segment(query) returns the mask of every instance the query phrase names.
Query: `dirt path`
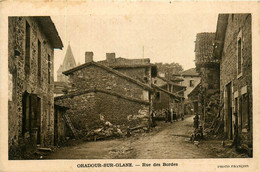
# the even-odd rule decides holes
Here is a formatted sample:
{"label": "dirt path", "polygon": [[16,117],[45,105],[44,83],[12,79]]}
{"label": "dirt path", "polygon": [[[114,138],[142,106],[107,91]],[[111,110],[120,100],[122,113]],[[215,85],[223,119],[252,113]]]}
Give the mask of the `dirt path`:
{"label": "dirt path", "polygon": [[191,116],[182,121],[178,121],[171,124],[167,122],[168,127],[164,129],[164,130],[153,136],[148,137],[144,137],[134,144],[137,151],[138,152],[136,158],[149,158],[156,159],[154,158],[170,159],[179,158],[177,159],[186,158],[198,158],[209,157],[205,152],[201,152],[199,148],[191,143],[189,140],[189,136],[190,136],[193,130],[192,126],[193,122],[193,118]]}
{"label": "dirt path", "polygon": [[[204,141],[197,146],[193,144],[189,141],[189,137],[193,130],[193,117],[189,116],[183,121],[178,121],[172,123],[158,122],[158,126],[151,131],[153,132],[140,134],[136,136],[132,136],[129,138],[118,139],[105,141],[89,142],[83,142],[79,144],[60,148],[55,152],[44,158],[51,159],[169,159],[204,158],[214,158],[229,157],[232,153],[232,157],[240,157],[236,154],[233,154],[230,148],[221,148],[221,141]],[[225,153],[229,150],[229,154]]]}

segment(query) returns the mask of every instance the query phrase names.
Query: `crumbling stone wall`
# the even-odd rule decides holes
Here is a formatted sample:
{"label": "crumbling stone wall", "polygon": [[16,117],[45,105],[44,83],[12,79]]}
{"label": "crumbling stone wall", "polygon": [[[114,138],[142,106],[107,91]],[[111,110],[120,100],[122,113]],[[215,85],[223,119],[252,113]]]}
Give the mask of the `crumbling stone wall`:
{"label": "crumbling stone wall", "polygon": [[200,90],[198,98],[198,112],[200,115],[200,122],[204,129],[210,127],[215,119],[218,117],[219,111],[219,86],[220,78],[219,61],[215,57],[213,52],[214,48],[215,33],[198,33],[196,37],[195,53],[196,59],[196,70],[198,71],[201,78],[201,83]]}
{"label": "crumbling stone wall", "polygon": [[[219,84],[220,80],[219,75],[220,77],[219,70],[219,65],[217,62],[216,64],[212,64],[209,66],[205,66],[201,68],[200,67],[201,83],[201,89],[199,99],[200,99],[199,112],[201,115],[201,121],[203,124],[204,121],[204,127],[206,128],[210,127],[213,121],[218,117],[219,113]],[[204,116],[205,113],[205,118]]]}
{"label": "crumbling stone wall", "polygon": [[[22,113],[23,115],[22,97],[23,93],[27,92],[30,94],[36,94],[41,100],[41,145],[49,145],[53,143],[53,115],[54,111],[53,88],[53,48],[48,41],[48,40],[41,30],[38,24],[33,18],[29,17],[9,17],[8,24],[8,68],[11,75],[11,81],[9,81],[13,87],[9,87],[10,91],[12,92],[12,96],[9,100],[8,106],[9,136],[9,143],[10,147],[19,145],[22,143],[26,144],[31,138],[24,138],[30,135],[25,133],[25,137],[22,135]],[[30,72],[28,77],[25,76],[25,72],[24,68],[25,62],[25,28],[26,20],[30,26],[31,30],[31,38],[30,43],[31,47],[30,56]],[[42,46],[41,51],[41,69],[42,73],[40,82],[38,82],[38,40],[40,40]],[[51,77],[51,81],[49,85],[48,81],[48,54],[50,57],[51,63],[51,71],[50,75]],[[50,124],[48,124],[48,115],[50,118]],[[49,108],[49,112],[47,111]]]}
{"label": "crumbling stone wall", "polygon": [[96,129],[103,127],[103,122],[101,118],[102,115],[105,121],[107,121],[121,129],[122,133],[126,133],[127,126],[131,127],[142,126],[148,130],[149,124],[149,103],[143,103],[137,102],[101,92],[97,91],[98,92],[91,92],[75,96],[63,97],[57,97],[55,103],[70,108],[66,112],[69,116],[75,128],[79,133],[81,137],[85,136]]}
{"label": "crumbling stone wall", "polygon": [[[226,100],[226,88],[225,88],[227,84],[231,83],[232,89],[232,115],[235,111],[235,100],[236,96],[239,100],[242,96],[243,92],[247,92],[245,93],[248,94],[249,106],[249,113],[248,111],[249,119],[248,128],[244,130],[240,125],[239,128],[239,135],[248,135],[244,137],[250,139],[241,139],[244,140],[248,140],[252,146],[252,96],[252,42],[251,19],[251,14],[230,14],[228,18],[228,24],[226,32],[220,68],[220,91],[221,101],[223,105],[224,103],[224,108],[221,112],[222,116],[225,121],[225,132],[227,135],[227,128],[232,126],[228,126],[227,117],[227,109],[225,104]],[[242,59],[243,57],[242,66],[242,76],[238,78],[237,71],[237,40],[239,32],[243,33],[242,34]],[[239,114],[239,106],[238,109]]]}

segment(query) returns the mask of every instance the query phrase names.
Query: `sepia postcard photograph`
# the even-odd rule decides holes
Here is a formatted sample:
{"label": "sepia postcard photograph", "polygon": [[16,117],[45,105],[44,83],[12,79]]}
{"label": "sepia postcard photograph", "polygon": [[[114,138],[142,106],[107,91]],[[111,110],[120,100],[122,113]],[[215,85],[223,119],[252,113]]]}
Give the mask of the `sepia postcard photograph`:
{"label": "sepia postcard photograph", "polygon": [[1,58],[0,62],[1,96],[1,160],[0,171],[68,171],[87,170],[140,171],[147,170],[170,171],[259,171],[259,125],[259,72],[260,4],[256,2],[223,2],[139,1],[12,1],[1,1]]}

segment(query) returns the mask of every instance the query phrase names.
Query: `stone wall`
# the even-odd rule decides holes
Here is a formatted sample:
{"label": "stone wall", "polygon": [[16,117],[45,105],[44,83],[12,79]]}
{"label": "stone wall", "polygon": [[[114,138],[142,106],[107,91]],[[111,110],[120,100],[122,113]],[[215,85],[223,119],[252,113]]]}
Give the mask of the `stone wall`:
{"label": "stone wall", "polygon": [[75,128],[79,133],[81,137],[85,136],[89,133],[96,129],[103,127],[103,122],[101,119],[103,115],[105,121],[108,121],[112,124],[118,126],[124,134],[126,133],[126,129],[129,125],[130,128],[138,126],[145,126],[148,130],[149,124],[149,103],[140,103],[138,102],[102,92],[97,91],[95,92],[91,92],[75,96],[57,97],[55,103],[70,108],[66,112],[69,116]]}
{"label": "stone wall", "polygon": [[[8,120],[9,122],[9,146],[16,146],[25,141],[26,140],[30,140],[30,135],[28,134],[22,135],[22,117],[23,113],[22,98],[23,94],[26,92],[30,94],[36,94],[41,100],[41,119],[40,123],[41,135],[41,145],[49,145],[53,143],[53,115],[54,111],[53,88],[53,48],[48,42],[46,37],[37,23],[33,18],[29,17],[9,17],[8,24],[8,67],[9,71],[12,76],[12,81],[9,81],[13,87],[9,87],[12,96],[9,100],[8,106],[9,108]],[[31,28],[30,33],[31,37],[30,44],[31,49],[30,54],[30,74],[26,77],[24,68],[25,62],[25,31],[26,23],[27,21]],[[38,80],[38,39],[41,43],[41,76],[40,80]],[[51,64],[50,85],[48,82],[48,55],[50,56]],[[50,120],[47,119],[49,116]],[[48,121],[50,121],[49,125]]]}
{"label": "stone wall", "polygon": [[143,68],[139,67],[141,68],[115,68],[115,70],[116,70],[139,81],[147,84],[151,84],[151,67],[141,67]]}
{"label": "stone wall", "polygon": [[[232,111],[233,117],[236,110],[240,115],[239,104],[236,108],[235,98],[242,99],[242,94],[246,93],[248,96],[249,106],[248,110],[249,120],[248,127],[244,131],[242,126],[239,126],[239,132],[245,131],[248,135],[249,140],[252,146],[252,42],[251,19],[251,14],[230,14],[228,18],[228,22],[222,56],[220,68],[220,79],[221,103],[224,104],[224,108],[222,111],[222,115],[225,121],[225,132],[227,135],[228,128],[233,127],[228,124],[226,97],[226,88],[227,84],[231,83],[231,87],[232,93],[231,97],[232,101]],[[242,59],[243,57],[242,66],[242,75],[238,77],[237,70],[237,41],[240,33],[242,37]],[[235,122],[233,118],[232,121]]]}
{"label": "stone wall", "polygon": [[[69,74],[69,87],[68,94],[60,97],[54,98],[59,105],[65,106],[70,108],[67,112],[73,122],[74,127],[78,130],[81,137],[85,136],[96,129],[101,128],[104,124],[101,116],[103,116],[105,121],[108,121],[114,125],[118,126],[124,133],[127,127],[133,128],[140,125],[147,129],[149,128],[149,118],[150,102],[149,90],[140,85],[137,84],[127,78],[128,77],[121,76],[109,70],[109,71],[99,66],[93,64],[83,68],[82,68]],[[144,72],[143,70],[137,70],[136,72],[140,74]],[[84,92],[84,91],[89,90],[91,91]],[[126,70],[125,73],[129,73]]]}
{"label": "stone wall", "polygon": [[137,98],[142,100],[147,99],[146,92],[148,95],[148,91],[144,90],[142,87],[119,76],[100,67],[92,65],[82,69],[74,72],[73,74],[69,75],[69,84],[71,88],[71,91],[76,91],[94,88],[108,90],[122,94],[126,96]]}

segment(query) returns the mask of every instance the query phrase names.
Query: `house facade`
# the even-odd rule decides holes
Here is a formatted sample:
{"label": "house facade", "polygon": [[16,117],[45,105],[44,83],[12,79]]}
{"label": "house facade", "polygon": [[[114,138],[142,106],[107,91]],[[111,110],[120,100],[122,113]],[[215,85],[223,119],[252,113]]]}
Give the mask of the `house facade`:
{"label": "house facade", "polygon": [[252,41],[251,14],[219,14],[218,20],[215,44],[215,51],[214,51],[216,58],[220,60],[220,100],[223,106],[221,113],[224,121],[224,132],[227,138],[227,139],[234,140],[238,136],[239,140],[237,144],[245,147],[249,152],[252,148],[253,135],[252,114],[252,96],[253,98],[252,89]]}
{"label": "house facade", "polygon": [[[179,74],[174,74],[173,76],[183,80],[180,82],[180,86],[181,85],[186,87],[186,89],[184,93],[184,98],[186,99],[188,98],[188,94],[200,83],[200,77],[195,68],[191,68],[191,69],[186,70],[182,72]],[[176,81],[178,81],[177,79]]]}
{"label": "house facade", "polygon": [[165,77],[158,76],[152,79],[153,83],[152,86],[154,89],[153,104],[153,108],[157,114],[157,116],[164,116],[164,111],[168,109],[172,109],[176,113],[178,117],[182,114],[184,113],[183,105],[184,99],[184,93],[186,89],[186,87],[178,84],[165,78]]}
{"label": "house facade", "polygon": [[196,106],[193,102],[189,101],[188,95],[197,87],[200,82],[201,78],[195,68],[191,68],[191,69],[186,70],[182,72],[179,74],[174,74],[172,80],[180,85],[185,86],[186,88],[184,92],[184,97],[185,99],[183,103],[184,105],[183,110],[185,115],[188,115],[195,114],[194,111],[194,105]]}
{"label": "house facade", "polygon": [[54,141],[54,99],[53,95],[54,89],[53,68],[54,48],[62,49],[63,45],[53,22],[50,17],[9,17],[8,22],[8,61],[9,81],[8,107],[9,149],[9,157],[15,152],[16,148],[24,149],[24,146],[37,145],[45,146],[53,145]]}
{"label": "house facade", "polygon": [[109,67],[97,62],[89,61],[88,57],[89,53],[87,51],[86,56],[86,63],[64,72],[69,78],[69,86],[68,93],[62,96],[55,97],[55,103],[59,105],[63,105],[70,108],[67,111],[75,128],[81,137],[96,129],[102,127],[102,120],[107,121],[114,125],[118,126],[122,131],[124,133],[128,127],[133,128],[140,125],[145,130],[149,129],[150,124],[151,92],[153,91],[149,84],[146,84],[135,79],[110,67]]}
{"label": "house facade", "polygon": [[165,112],[166,110],[170,110],[172,109],[174,113],[176,113],[177,118],[179,118],[183,112],[183,103],[184,97],[174,93],[162,87],[157,86],[159,85],[152,84],[152,86],[154,90],[154,92],[152,104],[152,109],[154,110],[157,119],[164,119],[165,117]]}

